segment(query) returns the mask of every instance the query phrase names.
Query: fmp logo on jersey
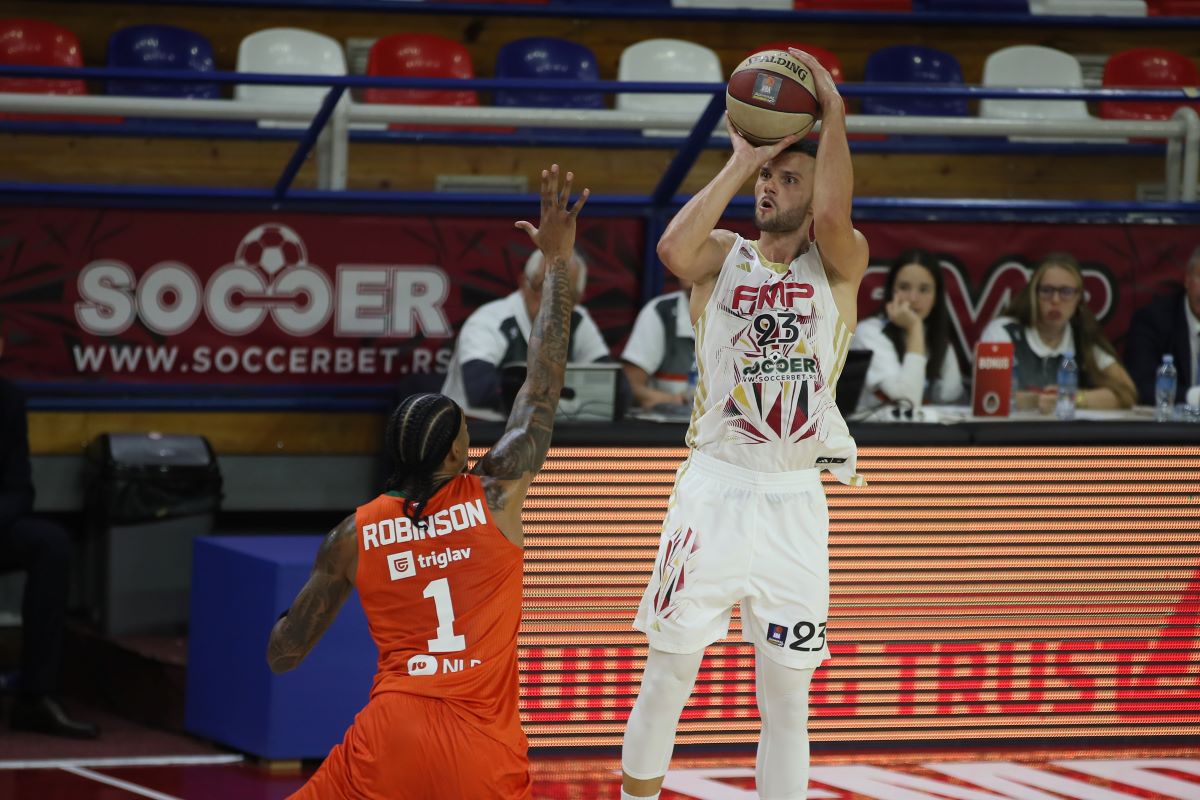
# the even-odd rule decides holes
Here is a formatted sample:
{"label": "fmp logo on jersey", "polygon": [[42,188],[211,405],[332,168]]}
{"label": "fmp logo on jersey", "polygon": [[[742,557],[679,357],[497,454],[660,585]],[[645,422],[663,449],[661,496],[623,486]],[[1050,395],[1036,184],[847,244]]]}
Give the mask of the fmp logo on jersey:
{"label": "fmp logo on jersey", "polygon": [[785,645],[788,629],[786,626],[773,623],[769,623],[767,633],[767,641],[772,644],[781,647]]}
{"label": "fmp logo on jersey", "polygon": [[815,291],[811,284],[785,280],[761,284],[736,285],[732,294],[732,306],[735,313],[752,313],[765,309],[779,309],[794,308],[800,305],[799,301],[813,299]]}
{"label": "fmp logo on jersey", "polygon": [[387,558],[391,581],[399,580],[413,576],[416,572],[416,568],[412,551],[407,551],[399,553],[390,554]]}

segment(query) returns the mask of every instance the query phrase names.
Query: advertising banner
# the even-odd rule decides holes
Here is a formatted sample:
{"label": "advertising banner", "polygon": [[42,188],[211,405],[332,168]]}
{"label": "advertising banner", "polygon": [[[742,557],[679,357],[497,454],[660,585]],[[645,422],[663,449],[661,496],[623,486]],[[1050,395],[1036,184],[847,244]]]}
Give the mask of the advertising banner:
{"label": "advertising banner", "polygon": [[[473,310],[518,289],[531,243],[507,218],[86,209],[9,207],[0,220],[0,323],[5,337],[4,372],[11,379],[39,382],[260,385],[331,385],[439,387],[456,332]],[[999,314],[1042,257],[1057,250],[1072,253],[1083,265],[1088,302],[1119,349],[1132,312],[1168,282],[1180,282],[1189,254],[1200,241],[1200,230],[1188,226],[873,222],[858,223],[870,242],[872,266],[860,292],[860,317],[879,312],[888,264],[898,253],[917,246],[934,252],[941,263],[951,318],[954,348],[965,362],[986,323]],[[618,357],[640,306],[646,232],[641,218],[594,218],[580,220],[578,245],[588,265],[584,303]],[[754,235],[748,220],[729,220],[729,228]]]}

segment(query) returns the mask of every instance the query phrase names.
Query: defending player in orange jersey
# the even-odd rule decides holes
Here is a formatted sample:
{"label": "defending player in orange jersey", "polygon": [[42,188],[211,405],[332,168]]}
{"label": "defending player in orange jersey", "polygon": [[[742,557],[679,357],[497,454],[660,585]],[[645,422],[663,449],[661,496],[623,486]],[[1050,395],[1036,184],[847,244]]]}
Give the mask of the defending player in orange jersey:
{"label": "defending player in orange jersey", "polygon": [[296,667],[328,627],[352,588],[357,587],[380,660],[369,702],[308,783],[292,797],[357,800],[531,798],[526,739],[518,715],[517,639],[522,601],[522,502],[546,455],[564,375],[573,300],[568,276],[577,216],[588,196],[588,189],[568,208],[572,173],[560,188],[557,164],[542,173],[540,226],[519,222],[545,256],[547,271],[539,311],[533,323],[526,380],[516,399],[504,436],[467,474],[469,437],[462,409],[442,394],[408,396],[391,414],[385,442],[398,466],[384,493],[349,516],[325,538],[308,582],[271,632],[267,659],[277,673]]}

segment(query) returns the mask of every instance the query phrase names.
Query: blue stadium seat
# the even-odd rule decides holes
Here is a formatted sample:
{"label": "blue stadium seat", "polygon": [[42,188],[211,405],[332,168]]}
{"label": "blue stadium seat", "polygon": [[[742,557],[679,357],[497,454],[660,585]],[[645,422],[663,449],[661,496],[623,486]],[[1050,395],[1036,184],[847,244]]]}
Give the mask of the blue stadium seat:
{"label": "blue stadium seat", "polygon": [[[503,46],[497,54],[495,78],[553,80],[599,80],[599,73],[595,55],[588,47],[571,41],[552,37],[533,37],[513,41]],[[606,106],[603,92],[551,92],[532,90],[500,90],[495,93],[494,105],[505,107],[519,106],[526,107],[602,109]]]}
{"label": "blue stadium seat", "polygon": [[[200,72],[210,72],[215,70],[212,46],[205,36],[190,30],[168,25],[139,25],[123,28],[113,33],[109,39],[107,55],[108,67],[143,68],[150,70],[190,70]],[[108,94],[161,97],[216,99],[221,96],[219,84],[213,83],[192,83],[114,80],[108,82]]]}
{"label": "blue stadium seat", "polygon": [[[865,71],[865,82],[927,83],[934,84],[963,84],[962,69],[954,55],[932,48],[913,45],[899,45],[878,50],[869,55]],[[864,97],[861,106],[863,114],[930,116],[967,116],[969,111],[966,99],[911,96],[907,97]]]}

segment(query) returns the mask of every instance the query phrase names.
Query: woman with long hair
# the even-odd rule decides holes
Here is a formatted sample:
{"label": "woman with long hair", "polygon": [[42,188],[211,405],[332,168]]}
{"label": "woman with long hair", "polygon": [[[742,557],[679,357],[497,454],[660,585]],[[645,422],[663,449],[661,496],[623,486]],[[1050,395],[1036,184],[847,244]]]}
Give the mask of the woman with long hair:
{"label": "woman with long hair", "polygon": [[892,262],[884,288],[884,313],[859,322],[852,348],[873,351],[864,388],[858,404],[858,411],[869,410],[884,404],[905,403],[917,408],[923,402],[952,403],[963,395],[963,382],[958,362],[950,343],[950,324],[941,271],[936,256],[924,250],[913,249],[904,252]]}
{"label": "woman with long hair", "polygon": [[1063,355],[1068,352],[1073,354],[1079,367],[1079,388],[1075,403],[1078,408],[1105,409],[1130,408],[1136,400],[1136,390],[1131,378],[1118,360],[1116,350],[1104,335],[1094,315],[1084,302],[1083,276],[1075,257],[1065,253],[1054,253],[1047,256],[1034,271],[1026,288],[1012,299],[1003,316],[994,319],[983,332],[981,342],[1013,342],[1018,408],[1038,407],[1045,414],[1055,407],[1057,388],[1057,371]]}

